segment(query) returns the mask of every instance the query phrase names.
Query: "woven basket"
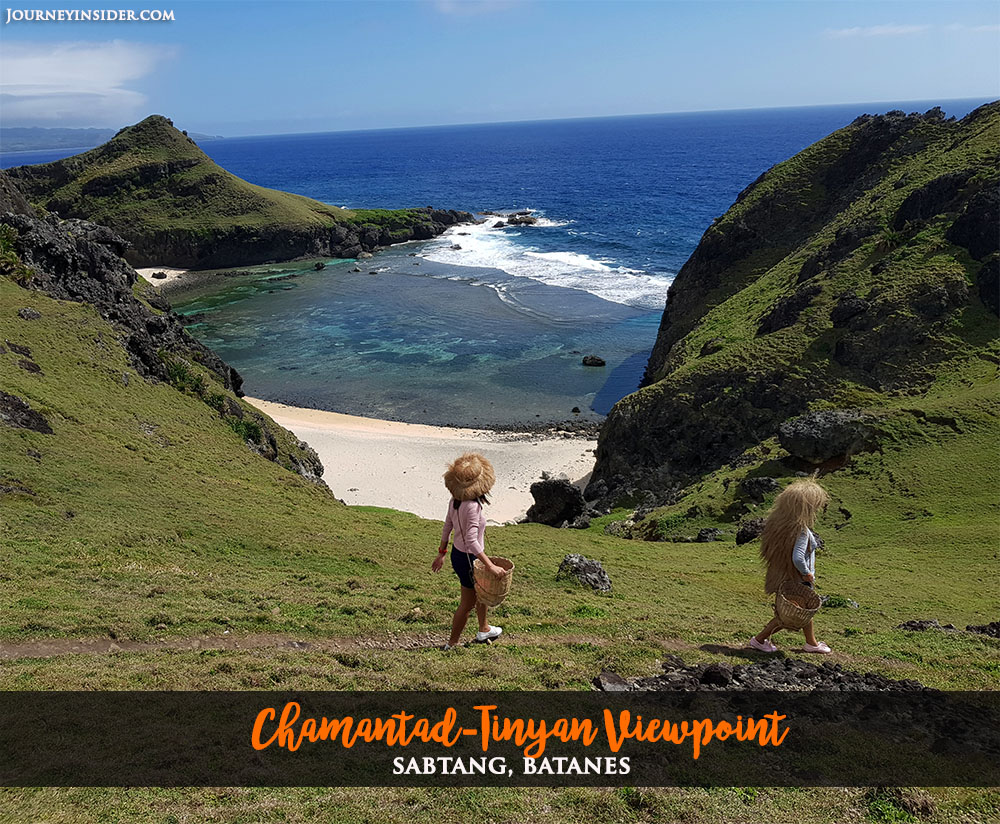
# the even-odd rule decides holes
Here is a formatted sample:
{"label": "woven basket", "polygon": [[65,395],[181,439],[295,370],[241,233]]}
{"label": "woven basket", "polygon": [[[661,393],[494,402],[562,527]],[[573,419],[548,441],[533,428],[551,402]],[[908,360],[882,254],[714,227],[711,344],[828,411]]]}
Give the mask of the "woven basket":
{"label": "woven basket", "polygon": [[509,559],[493,555],[490,560],[495,565],[505,570],[504,576],[498,578],[489,571],[479,558],[474,561],[473,571],[475,583],[475,592],[479,601],[490,607],[498,606],[506,598],[510,591],[514,565]]}
{"label": "woven basket", "polygon": [[777,592],[774,608],[776,617],[781,621],[783,627],[787,629],[801,629],[811,621],[821,605],[820,599],[813,589],[797,581],[790,580],[782,583]]}

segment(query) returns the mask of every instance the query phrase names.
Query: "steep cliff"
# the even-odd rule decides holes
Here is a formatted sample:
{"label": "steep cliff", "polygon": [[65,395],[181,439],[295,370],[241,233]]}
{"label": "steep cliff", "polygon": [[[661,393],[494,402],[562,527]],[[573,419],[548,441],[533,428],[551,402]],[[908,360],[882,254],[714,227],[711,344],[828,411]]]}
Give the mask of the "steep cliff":
{"label": "steep cliff", "polygon": [[676,497],[679,490],[773,436],[789,417],[821,409],[888,409],[912,399],[940,395],[968,364],[996,364],[998,277],[998,184],[1000,180],[1000,103],[981,107],[960,121],[945,119],[938,109],[922,115],[897,112],[860,118],[763,174],[710,227],[672,285],[642,388],[616,405],[602,428],[589,497],[608,500],[642,491],[660,502]]}
{"label": "steep cliff", "polygon": [[120,131],[114,138],[93,150],[51,163],[10,169],[9,174],[32,202],[65,218],[85,219],[112,229],[131,244],[124,255],[133,266],[163,265],[202,269],[256,264],[311,256],[350,257],[394,243],[433,237],[456,223],[472,220],[470,213],[425,208],[400,210],[345,210],[307,198],[250,184],[218,166],[189,137],[177,130],[167,118],[155,115]]}

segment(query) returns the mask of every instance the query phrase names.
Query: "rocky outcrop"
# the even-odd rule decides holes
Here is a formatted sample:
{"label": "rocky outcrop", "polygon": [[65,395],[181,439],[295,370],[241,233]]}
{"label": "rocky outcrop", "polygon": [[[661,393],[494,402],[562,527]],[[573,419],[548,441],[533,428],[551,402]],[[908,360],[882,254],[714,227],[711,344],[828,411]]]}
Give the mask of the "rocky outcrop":
{"label": "rocky outcrop", "polygon": [[613,673],[602,673],[594,682],[596,689],[608,691],[713,691],[721,690],[772,691],[826,690],[841,692],[867,692],[920,691],[926,688],[918,682],[910,679],[894,680],[877,673],[853,671],[829,661],[819,664],[790,658],[776,657],[752,663],[732,665],[724,662],[687,665],[678,656],[670,656],[663,661],[661,673],[653,676],[625,679]]}
{"label": "rocky outcrop", "polygon": [[526,516],[526,521],[557,527],[573,522],[583,514],[586,506],[582,491],[566,478],[549,478],[533,483],[529,489],[535,501],[528,510]]}
{"label": "rocky outcrop", "polygon": [[239,374],[213,352],[188,334],[163,299],[150,294],[154,304],[148,305],[136,299],[132,291],[139,277],[122,257],[127,243],[109,229],[79,220],[61,220],[53,214],[43,219],[9,212],[0,216],[1,221],[15,230],[14,249],[20,258],[34,273],[25,286],[47,293],[54,298],[89,303],[121,333],[123,343],[135,368],[140,374],[168,381],[168,367],[160,353],[166,351],[193,360],[212,372],[227,389],[239,392],[242,381]]}
{"label": "rocky outcrop", "polygon": [[819,464],[836,457],[848,456],[870,448],[876,443],[877,431],[877,420],[874,416],[853,410],[825,410],[809,413],[783,423],[778,428],[779,443],[793,456],[814,464]]}
{"label": "rocky outcrop", "polygon": [[195,269],[209,269],[250,265],[312,257],[359,258],[394,244],[415,240],[431,239],[457,224],[471,221],[474,217],[468,212],[428,209],[410,210],[412,216],[404,225],[392,229],[373,223],[339,223],[332,226],[294,227],[277,225],[259,228],[235,226],[214,230],[208,238],[200,231],[178,227],[137,231],[125,229],[123,233],[131,243],[125,257],[136,267],[163,265]]}
{"label": "rocky outcrop", "polygon": [[599,561],[587,558],[578,554],[570,554],[565,556],[561,563],[556,576],[557,580],[573,580],[596,591],[603,592],[611,592],[612,584],[609,576]]}

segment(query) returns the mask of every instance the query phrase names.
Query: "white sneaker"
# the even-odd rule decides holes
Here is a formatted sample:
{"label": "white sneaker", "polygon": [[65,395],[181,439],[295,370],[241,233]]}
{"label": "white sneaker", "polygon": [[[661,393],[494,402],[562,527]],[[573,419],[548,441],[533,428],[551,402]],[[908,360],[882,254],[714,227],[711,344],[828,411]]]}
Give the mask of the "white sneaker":
{"label": "white sneaker", "polygon": [[501,627],[496,626],[492,626],[488,632],[477,632],[476,637],[476,642],[482,642],[491,641],[499,637],[503,631]]}

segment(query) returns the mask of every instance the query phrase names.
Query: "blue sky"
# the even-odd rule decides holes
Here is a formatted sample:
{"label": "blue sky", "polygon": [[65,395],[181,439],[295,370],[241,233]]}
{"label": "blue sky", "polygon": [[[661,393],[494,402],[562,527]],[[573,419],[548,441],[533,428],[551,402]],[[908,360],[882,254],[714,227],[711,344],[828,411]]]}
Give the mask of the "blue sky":
{"label": "blue sky", "polygon": [[[121,126],[154,112],[170,116],[180,128],[227,135],[260,134],[701,110],[867,102],[1000,97],[1000,3],[821,0],[717,2],[712,0],[628,2],[516,0],[368,0],[364,2],[266,2],[250,0],[154,0],[142,4],[13,0],[0,14],[0,121],[4,125]],[[176,19],[167,23],[7,22],[7,8],[171,8]]]}

